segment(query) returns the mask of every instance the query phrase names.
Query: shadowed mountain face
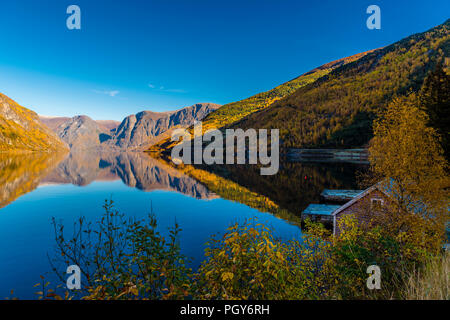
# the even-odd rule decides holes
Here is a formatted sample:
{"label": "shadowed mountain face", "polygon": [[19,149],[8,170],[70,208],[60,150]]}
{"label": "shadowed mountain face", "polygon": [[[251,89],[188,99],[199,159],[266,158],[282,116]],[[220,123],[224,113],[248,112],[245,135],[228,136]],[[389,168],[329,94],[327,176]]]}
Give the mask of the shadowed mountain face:
{"label": "shadowed mountain face", "polygon": [[218,197],[213,193],[209,192],[207,188],[193,179],[159,161],[152,158],[145,154],[132,152],[126,153],[76,152],[78,153],[70,153],[58,166],[58,167],[41,180],[41,184],[72,184],[81,186],[85,186],[95,181],[108,181],[120,179],[128,186],[146,191],[161,190],[176,191],[195,198],[202,199],[212,199]]}
{"label": "shadowed mountain face", "polygon": [[0,151],[53,151],[67,148],[49,128],[42,123],[36,113],[28,109],[21,106],[11,99],[0,93]]}
{"label": "shadowed mountain face", "polygon": [[116,131],[112,139],[106,143],[123,149],[132,148],[144,149],[154,142],[154,138],[171,129],[177,127],[187,127],[194,124],[195,121],[201,120],[210,113],[218,109],[220,105],[209,103],[200,103],[177,111],[160,113],[145,111],[139,113],[125,118]]}

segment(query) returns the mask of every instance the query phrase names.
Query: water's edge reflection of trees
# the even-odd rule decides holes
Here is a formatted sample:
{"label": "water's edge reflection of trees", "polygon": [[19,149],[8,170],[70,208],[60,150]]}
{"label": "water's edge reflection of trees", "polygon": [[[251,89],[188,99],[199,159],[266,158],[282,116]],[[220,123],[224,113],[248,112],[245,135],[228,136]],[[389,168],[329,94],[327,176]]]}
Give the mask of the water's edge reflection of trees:
{"label": "water's edge reflection of trees", "polygon": [[293,163],[285,162],[281,165],[280,170],[276,175],[270,176],[261,176],[259,170],[256,166],[242,165],[206,167],[201,167],[217,175],[230,180],[252,191],[268,198],[274,202],[281,208],[289,211],[294,214],[298,215],[311,203],[317,203],[321,201],[320,194],[324,189],[358,189],[357,178],[358,172],[364,172],[367,166],[348,163]]}

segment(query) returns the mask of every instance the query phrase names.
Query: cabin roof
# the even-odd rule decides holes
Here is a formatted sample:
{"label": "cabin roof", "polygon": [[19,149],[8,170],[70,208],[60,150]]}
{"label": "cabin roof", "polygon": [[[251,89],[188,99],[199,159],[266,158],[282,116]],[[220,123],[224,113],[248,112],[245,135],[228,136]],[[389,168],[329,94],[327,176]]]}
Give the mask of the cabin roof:
{"label": "cabin roof", "polygon": [[377,189],[382,192],[388,196],[390,194],[389,193],[385,188],[381,187],[381,182],[380,182],[359,193],[358,195],[348,202],[336,209],[332,214],[334,216],[346,209],[373,191]]}
{"label": "cabin roof", "polygon": [[338,205],[316,204],[315,204],[311,204],[301,213],[309,215],[333,215],[331,214],[341,206]]}

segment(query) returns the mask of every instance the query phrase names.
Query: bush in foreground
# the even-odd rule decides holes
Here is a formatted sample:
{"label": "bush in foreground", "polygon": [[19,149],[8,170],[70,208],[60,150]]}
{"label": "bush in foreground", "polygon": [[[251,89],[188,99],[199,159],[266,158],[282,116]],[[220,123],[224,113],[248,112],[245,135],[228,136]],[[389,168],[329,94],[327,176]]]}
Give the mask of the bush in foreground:
{"label": "bush in foreground", "polygon": [[[83,273],[83,288],[74,295],[66,293],[65,299],[78,298],[89,300],[134,299],[144,300],[181,299],[241,299],[260,300],[349,299],[394,299],[439,298],[448,297],[448,255],[441,261],[438,254],[424,251],[422,247],[408,240],[404,235],[394,235],[379,226],[368,229],[362,228],[355,217],[351,216],[344,219],[341,235],[334,237],[322,225],[309,223],[301,240],[285,241],[275,238],[271,230],[254,220],[231,226],[222,237],[211,237],[205,249],[205,259],[197,271],[193,272],[187,265],[189,260],[181,254],[178,239],[180,228],[176,226],[170,230],[167,241],[157,230],[157,222],[151,214],[148,219],[135,221],[127,219],[113,208],[112,202],[107,202],[104,207],[106,212],[94,226],[81,219],[77,222],[73,237],[66,239],[63,225],[55,224],[57,251],[52,263],[54,269],[65,284],[65,268],[73,263],[79,265]],[[381,290],[369,290],[366,285],[367,269],[371,265],[378,265],[382,272]],[[62,299],[51,290],[45,293],[45,286],[41,294],[41,298]]]}

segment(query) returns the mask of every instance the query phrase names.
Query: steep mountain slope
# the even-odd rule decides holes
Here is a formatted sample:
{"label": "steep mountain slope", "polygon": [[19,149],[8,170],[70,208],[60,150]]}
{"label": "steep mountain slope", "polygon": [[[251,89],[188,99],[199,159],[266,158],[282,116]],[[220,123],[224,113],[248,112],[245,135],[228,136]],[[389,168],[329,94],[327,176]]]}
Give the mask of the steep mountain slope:
{"label": "steep mountain slope", "polygon": [[371,137],[371,125],[376,112],[385,106],[396,95],[404,95],[410,92],[419,90],[427,73],[433,68],[437,61],[441,61],[450,56],[450,20],[424,33],[413,35],[389,46],[370,53],[355,62],[339,67],[326,76],[309,85],[299,89],[293,94],[272,104],[269,108],[252,114],[233,126],[241,128],[255,128],[280,129],[281,138],[285,147],[345,147],[360,146],[368,142]]}
{"label": "steep mountain slope", "polygon": [[225,105],[205,118],[203,122],[203,128],[208,129],[212,127],[221,128],[229,125],[240,120],[246,116],[253,113],[266,108],[273,103],[293,93],[298,89],[307,85],[326,75],[336,68],[357,60],[371,52],[369,51],[344,58],[328,63],[312,70],[294,79],[276,87],[266,92],[260,93],[249,98],[236,102]]}
{"label": "steep mountain slope", "polygon": [[21,106],[11,99],[0,93],[0,151],[54,151],[60,149],[67,149],[63,142],[46,126],[40,121],[38,115],[34,112],[26,108]]}
{"label": "steep mountain slope", "polygon": [[175,127],[187,127],[193,124],[197,120],[201,120],[207,115],[213,111],[218,109],[220,105],[209,103],[200,103],[176,111],[159,113],[148,111],[144,111],[134,115],[125,118],[117,129],[111,140],[107,142],[108,145],[118,147],[123,149],[132,148],[143,148],[148,146],[154,139],[154,138]]}
{"label": "steep mountain slope", "polygon": [[[361,53],[331,62],[316,68],[294,79],[278,86],[266,92],[263,92],[243,100],[227,104],[215,111],[211,113],[202,120],[203,131],[214,128],[222,128],[229,127],[251,114],[264,109],[268,107],[275,102],[293,93],[298,89],[314,82],[318,79],[328,74],[335,69],[355,61],[377,50],[372,50],[367,52]],[[167,137],[150,148],[150,151],[154,151],[159,152],[170,149],[175,143],[170,142],[170,137]]]}
{"label": "steep mountain slope", "polygon": [[62,140],[68,144],[71,149],[87,149],[100,147],[101,143],[111,138],[107,129],[100,127],[98,123],[87,116],[75,116],[57,126],[54,130]]}

